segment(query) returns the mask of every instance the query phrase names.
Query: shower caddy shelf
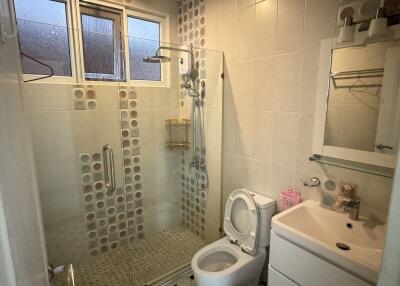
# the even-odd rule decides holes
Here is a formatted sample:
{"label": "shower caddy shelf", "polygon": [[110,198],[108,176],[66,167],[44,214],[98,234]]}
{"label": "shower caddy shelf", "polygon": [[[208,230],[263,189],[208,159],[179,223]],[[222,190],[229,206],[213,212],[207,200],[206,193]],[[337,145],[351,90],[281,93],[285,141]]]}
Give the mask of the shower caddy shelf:
{"label": "shower caddy shelf", "polygon": [[[169,140],[166,144],[168,149],[172,150],[180,148],[187,150],[190,146],[190,144],[188,140],[188,129],[190,125],[190,120],[188,119],[167,119],[166,121],[165,119],[167,130],[168,128],[169,136]],[[182,141],[177,140],[173,135],[173,129],[175,128],[185,128],[185,133],[184,140]]]}

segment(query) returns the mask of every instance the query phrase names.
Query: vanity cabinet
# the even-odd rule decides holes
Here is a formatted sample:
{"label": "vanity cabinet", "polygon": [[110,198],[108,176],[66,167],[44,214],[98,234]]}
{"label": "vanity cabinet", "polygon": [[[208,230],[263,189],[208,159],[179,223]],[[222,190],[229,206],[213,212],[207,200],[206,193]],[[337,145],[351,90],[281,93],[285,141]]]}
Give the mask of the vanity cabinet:
{"label": "vanity cabinet", "polygon": [[268,280],[268,286],[294,286],[298,285],[315,286],[366,286],[376,285],[367,282],[361,279],[341,268],[331,263],[279,236],[272,231],[271,233],[269,267]]}

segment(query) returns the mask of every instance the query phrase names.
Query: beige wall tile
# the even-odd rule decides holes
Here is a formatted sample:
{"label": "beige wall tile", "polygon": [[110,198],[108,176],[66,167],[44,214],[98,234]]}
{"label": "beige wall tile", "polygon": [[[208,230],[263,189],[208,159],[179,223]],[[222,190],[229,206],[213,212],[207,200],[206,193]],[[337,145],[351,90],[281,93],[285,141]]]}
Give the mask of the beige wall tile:
{"label": "beige wall tile", "polygon": [[301,60],[302,54],[300,52],[293,53],[280,55],[275,58],[275,75],[274,98],[274,111],[298,111],[300,103],[300,92],[301,70]]}
{"label": "beige wall tile", "polygon": [[307,0],[306,4],[303,46],[306,48],[317,47],[322,39],[329,38],[335,36],[337,15],[338,3],[337,1],[327,0]]}
{"label": "beige wall tile", "polygon": [[253,121],[254,126],[252,142],[251,157],[256,160],[262,160],[260,161],[270,162],[272,153],[273,133],[273,126],[274,114],[271,112],[254,112],[254,123]]}
{"label": "beige wall tile", "polygon": [[237,10],[237,15],[235,19],[234,28],[234,33],[233,42],[234,48],[232,54],[233,58],[232,61],[235,62],[248,60],[253,58],[254,56],[256,39],[255,34],[256,31],[255,26],[255,6],[251,6],[244,9]]}
{"label": "beige wall tile", "polygon": [[297,131],[298,125],[299,115],[295,113],[275,113],[274,116],[272,140],[271,162],[276,165],[285,167],[293,169],[295,161],[296,149]]}
{"label": "beige wall tile", "polygon": [[279,0],[278,3],[277,35],[277,43],[276,50],[278,54],[286,53],[296,51],[302,48],[303,31],[304,14],[305,4],[305,0]]}
{"label": "beige wall tile", "polygon": [[275,97],[275,89],[276,85],[275,80],[275,57],[267,57],[269,58],[257,59],[255,62],[255,77],[254,104],[256,111],[272,111],[274,107]]}
{"label": "beige wall tile", "polygon": [[255,33],[256,41],[256,57],[266,57],[271,56],[275,54],[276,39],[277,19],[277,14],[278,0],[269,0],[267,1],[262,1],[256,5],[256,29]]}

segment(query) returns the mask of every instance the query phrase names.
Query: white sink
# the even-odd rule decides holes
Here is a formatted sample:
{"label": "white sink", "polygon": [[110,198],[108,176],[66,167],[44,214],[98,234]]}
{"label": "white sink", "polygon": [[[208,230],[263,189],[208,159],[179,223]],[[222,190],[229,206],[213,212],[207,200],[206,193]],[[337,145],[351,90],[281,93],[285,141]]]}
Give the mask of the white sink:
{"label": "white sink", "polygon": [[[321,207],[317,201],[308,200],[273,217],[272,220],[272,228],[276,234],[290,241],[295,244],[365,280],[376,283],[379,273],[386,229],[386,225],[380,225],[362,218],[358,221],[350,220],[347,214],[338,213]],[[348,250],[343,250],[338,248],[337,243],[342,243],[351,248]]]}

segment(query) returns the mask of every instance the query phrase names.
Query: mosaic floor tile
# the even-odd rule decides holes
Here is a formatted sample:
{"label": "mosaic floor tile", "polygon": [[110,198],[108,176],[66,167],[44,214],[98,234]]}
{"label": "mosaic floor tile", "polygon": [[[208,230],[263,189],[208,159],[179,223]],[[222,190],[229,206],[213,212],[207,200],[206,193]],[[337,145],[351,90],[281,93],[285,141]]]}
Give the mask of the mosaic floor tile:
{"label": "mosaic floor tile", "polygon": [[53,285],[59,286],[143,286],[148,282],[164,275],[185,264],[189,263],[194,254],[201,248],[205,246],[205,242],[197,235],[183,227],[180,226],[160,233],[149,235],[145,239],[135,241],[126,246],[117,249],[94,257],[87,255],[77,264],[73,265],[73,270],[74,284],[71,283],[71,273],[65,272],[56,275]]}

